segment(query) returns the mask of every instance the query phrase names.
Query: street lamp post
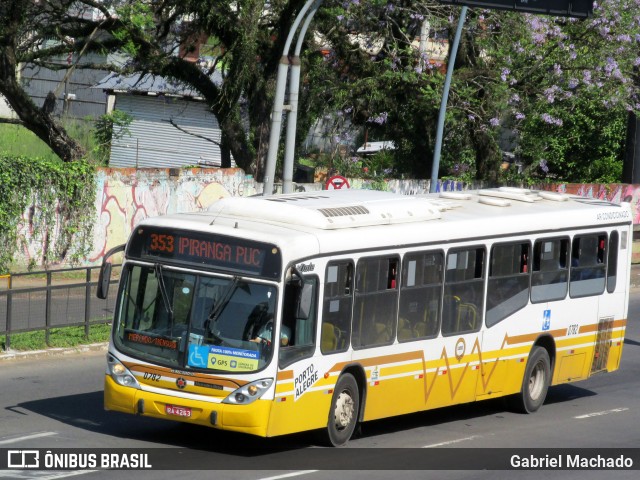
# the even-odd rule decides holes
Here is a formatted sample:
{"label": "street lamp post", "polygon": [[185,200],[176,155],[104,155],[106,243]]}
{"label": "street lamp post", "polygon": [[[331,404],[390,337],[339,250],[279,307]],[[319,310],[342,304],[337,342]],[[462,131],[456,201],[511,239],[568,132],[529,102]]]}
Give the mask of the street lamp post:
{"label": "street lamp post", "polygon": [[[281,131],[283,110],[288,110],[287,127],[285,147],[285,156],[283,170],[283,193],[290,193],[292,189],[293,161],[294,150],[300,75],[300,60],[299,56],[304,38],[309,25],[323,0],[308,0],[298,14],[290,30],[284,47],[277,74],[276,91],[271,119],[271,126],[264,180],[263,195],[272,195],[273,191],[278,149]],[[305,20],[299,34],[293,57],[288,56],[294,36],[303,19]],[[289,104],[285,106],[284,101],[286,87],[287,75],[289,73]]]}
{"label": "street lamp post", "polygon": [[453,44],[451,48],[448,60],[447,73],[445,79],[444,87],[438,119],[433,161],[430,186],[430,192],[434,194],[437,190],[437,185],[439,173],[439,168],[442,142],[448,96],[456,58],[463,26],[464,24],[468,7],[464,5],[461,9],[457,28]]}

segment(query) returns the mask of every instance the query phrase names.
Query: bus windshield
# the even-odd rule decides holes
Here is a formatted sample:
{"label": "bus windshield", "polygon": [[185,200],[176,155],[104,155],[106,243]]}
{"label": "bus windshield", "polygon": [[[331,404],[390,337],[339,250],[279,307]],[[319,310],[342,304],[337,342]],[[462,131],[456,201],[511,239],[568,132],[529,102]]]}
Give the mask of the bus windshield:
{"label": "bus windshield", "polygon": [[276,288],[272,285],[251,281],[238,277],[228,277],[212,276],[170,269],[159,264],[148,266],[130,264],[123,270],[122,291],[114,336],[114,343],[124,352],[141,359],[174,367],[212,371],[249,373],[263,369],[269,362],[272,355],[271,332],[273,328],[274,306],[276,302]]}

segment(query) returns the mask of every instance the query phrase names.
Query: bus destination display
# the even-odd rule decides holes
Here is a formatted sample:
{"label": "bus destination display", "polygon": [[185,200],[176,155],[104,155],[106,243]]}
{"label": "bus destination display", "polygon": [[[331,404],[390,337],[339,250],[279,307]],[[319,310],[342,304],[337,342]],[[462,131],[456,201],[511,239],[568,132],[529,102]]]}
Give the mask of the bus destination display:
{"label": "bus destination display", "polygon": [[181,263],[214,266],[222,269],[255,274],[272,278],[276,278],[280,275],[281,256],[278,248],[272,245],[224,236],[209,234],[201,232],[187,232],[145,227],[139,227],[132,239],[127,254],[132,257],[144,258],[153,257],[175,263]]}

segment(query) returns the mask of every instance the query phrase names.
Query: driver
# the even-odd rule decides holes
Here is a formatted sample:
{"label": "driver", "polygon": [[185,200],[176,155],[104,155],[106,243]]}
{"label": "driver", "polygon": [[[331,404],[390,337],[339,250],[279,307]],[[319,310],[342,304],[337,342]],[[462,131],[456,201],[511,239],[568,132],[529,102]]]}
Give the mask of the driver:
{"label": "driver", "polygon": [[[244,333],[244,339],[253,342],[271,344],[273,335],[273,316],[269,311],[269,307],[268,302],[263,302],[255,306],[250,315]],[[290,329],[283,325],[280,334],[280,343],[283,347],[289,344],[290,336]]]}
{"label": "driver", "polygon": [[[273,334],[273,322],[274,321],[270,320],[258,331],[255,338],[251,339],[252,342],[256,342],[258,343],[263,342],[270,346],[272,340]],[[289,344],[290,336],[290,329],[282,324],[280,334],[280,346],[286,346]]]}

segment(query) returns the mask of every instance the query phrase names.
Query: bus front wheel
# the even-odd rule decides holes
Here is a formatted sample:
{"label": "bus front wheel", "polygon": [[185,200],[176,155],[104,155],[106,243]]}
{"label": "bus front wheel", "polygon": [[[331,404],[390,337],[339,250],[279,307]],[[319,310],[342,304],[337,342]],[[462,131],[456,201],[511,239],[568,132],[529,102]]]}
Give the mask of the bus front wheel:
{"label": "bus front wheel", "polygon": [[551,379],[551,364],[549,355],[546,349],[539,346],[535,346],[530,353],[526,368],[521,391],[509,399],[510,406],[515,410],[522,413],[533,413],[541,407],[545,400]]}
{"label": "bus front wheel", "polygon": [[332,446],[340,446],[346,444],[351,437],[358,421],[359,406],[360,402],[358,385],[353,375],[346,373],[341,375],[335,387],[331,404],[326,432],[328,443]]}

